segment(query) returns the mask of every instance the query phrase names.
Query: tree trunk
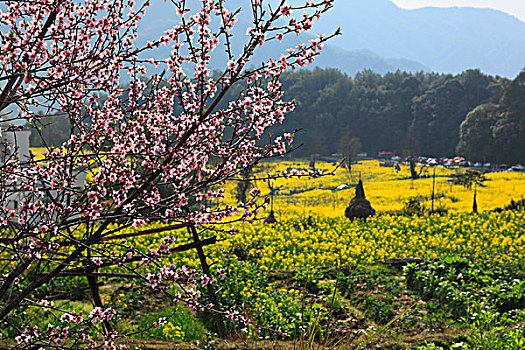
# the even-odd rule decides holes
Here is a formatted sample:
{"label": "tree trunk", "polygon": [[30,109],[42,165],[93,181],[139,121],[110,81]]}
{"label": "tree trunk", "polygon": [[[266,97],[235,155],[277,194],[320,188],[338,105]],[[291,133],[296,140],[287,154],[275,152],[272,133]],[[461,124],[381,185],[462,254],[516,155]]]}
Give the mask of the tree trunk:
{"label": "tree trunk", "polygon": [[[228,335],[224,322],[220,313],[220,307],[217,295],[213,284],[209,283],[207,287],[208,296],[215,307],[217,312],[214,312],[214,315],[217,327],[218,333],[221,338],[225,338]],[[208,278],[212,278],[209,266],[206,260],[206,256],[201,246],[199,246],[196,248],[203,272]],[[195,226],[191,225],[188,229],[191,233],[196,244],[201,241],[199,237]]]}

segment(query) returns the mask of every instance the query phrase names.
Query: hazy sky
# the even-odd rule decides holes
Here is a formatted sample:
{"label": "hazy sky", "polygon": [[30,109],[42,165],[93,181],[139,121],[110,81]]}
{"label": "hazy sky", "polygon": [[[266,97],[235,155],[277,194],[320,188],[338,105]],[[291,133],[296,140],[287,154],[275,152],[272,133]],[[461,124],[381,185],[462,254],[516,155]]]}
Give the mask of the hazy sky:
{"label": "hazy sky", "polygon": [[525,0],[390,0],[400,7],[409,9],[431,6],[440,7],[463,6],[491,8],[503,11],[513,15],[519,18],[523,21],[525,21]]}

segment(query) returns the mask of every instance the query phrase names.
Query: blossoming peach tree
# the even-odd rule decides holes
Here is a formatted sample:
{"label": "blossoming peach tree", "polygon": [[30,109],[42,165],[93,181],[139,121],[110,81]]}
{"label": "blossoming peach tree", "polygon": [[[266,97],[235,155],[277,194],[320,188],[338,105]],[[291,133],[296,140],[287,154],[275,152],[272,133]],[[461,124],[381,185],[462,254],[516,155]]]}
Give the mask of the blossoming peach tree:
{"label": "blossoming peach tree", "polygon": [[[0,4],[0,109],[3,121],[1,133],[15,135],[3,141],[0,168],[0,335],[19,348],[124,348],[123,337],[111,324],[116,311],[102,304],[97,291],[97,278],[108,275],[143,279],[152,288],[176,301],[183,301],[195,309],[219,309],[212,303],[202,304],[193,285],[211,285],[215,279],[207,270],[203,273],[162,263],[164,255],[195,248],[201,255],[203,246],[214,242],[214,237],[201,240],[198,235],[209,227],[229,232],[232,221],[256,219],[260,208],[269,202],[252,189],[250,200],[236,205],[216,205],[225,196],[220,184],[234,178],[262,159],[282,155],[288,151],[293,136],[285,134],[262,146],[261,140],[267,128],[282,121],[295,104],[283,100],[279,76],[286,70],[305,66],[312,61],[329,37],[320,36],[303,44],[283,50],[279,57],[270,58],[255,67],[248,64],[261,45],[309,30],[318,17],[331,7],[333,0],[276,1],[248,0],[243,8],[229,10],[227,0],[200,0],[191,4],[185,0],[171,0],[177,14],[173,26],[160,37],[140,47],[136,44],[138,22],[147,12],[149,1],[136,5],[133,0],[15,0]],[[38,111],[67,118],[70,128],[70,138],[58,147],[48,145],[43,157],[18,153],[17,133],[29,125],[37,134],[47,122]],[[63,309],[46,300],[46,286],[55,279],[78,275],[88,280],[95,306],[89,314]],[[240,13],[252,16],[244,47],[237,53],[232,46],[232,31]],[[29,308],[36,308],[55,321],[45,329],[32,324],[21,324],[16,316]],[[218,51],[225,51],[224,69],[219,73],[211,74],[212,55]],[[132,243],[138,237],[149,237],[157,246],[145,252]],[[150,58],[147,54],[163,46],[170,48],[171,52],[167,59]],[[237,99],[224,101],[233,84],[242,88]],[[176,230],[186,230],[193,241],[182,244]],[[167,288],[168,282],[180,283],[179,293]],[[130,83],[122,88],[123,76]],[[234,318],[234,314],[222,311],[223,315]]]}

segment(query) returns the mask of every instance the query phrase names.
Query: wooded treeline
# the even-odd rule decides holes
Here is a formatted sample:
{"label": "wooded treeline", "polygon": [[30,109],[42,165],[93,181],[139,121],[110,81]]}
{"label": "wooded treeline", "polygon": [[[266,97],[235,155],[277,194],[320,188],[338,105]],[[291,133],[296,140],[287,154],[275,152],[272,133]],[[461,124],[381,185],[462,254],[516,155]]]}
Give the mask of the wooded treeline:
{"label": "wooded treeline", "polygon": [[[413,73],[399,72],[382,75],[369,71],[360,72],[353,78],[335,69],[316,69],[286,73],[281,79],[287,99],[296,99],[297,108],[285,118],[284,124],[274,127],[271,131],[275,136],[283,131],[301,130],[295,136],[295,145],[303,144],[292,155],[299,157],[309,157],[314,154],[326,155],[337,153],[348,155],[362,151],[374,155],[381,151],[392,151],[405,156],[421,155],[439,157],[462,155],[473,161],[484,161],[513,164],[525,162],[525,70],[513,81],[504,78],[485,75],[478,70],[468,70],[459,75],[428,73]],[[45,139],[54,144],[65,140],[67,127],[60,126],[60,118],[56,118],[45,132]],[[242,89],[238,86],[231,89],[228,100],[236,98]],[[32,137],[32,146],[41,146],[39,137]]]}
{"label": "wooded treeline", "polygon": [[477,70],[470,70],[458,75],[451,75],[397,72],[380,75],[367,70],[352,78],[332,69],[317,69],[310,71],[289,72],[282,80],[289,98],[296,98],[297,109],[286,117],[283,128],[287,130],[302,129],[295,137],[296,143],[304,145],[295,152],[296,156],[308,156],[312,154],[327,154],[345,152],[349,144],[355,149],[355,138],[359,139],[362,151],[372,154],[385,150],[404,155],[420,155],[440,157],[461,154],[472,160],[513,163],[525,161],[525,72],[521,73],[514,81],[486,75]]}

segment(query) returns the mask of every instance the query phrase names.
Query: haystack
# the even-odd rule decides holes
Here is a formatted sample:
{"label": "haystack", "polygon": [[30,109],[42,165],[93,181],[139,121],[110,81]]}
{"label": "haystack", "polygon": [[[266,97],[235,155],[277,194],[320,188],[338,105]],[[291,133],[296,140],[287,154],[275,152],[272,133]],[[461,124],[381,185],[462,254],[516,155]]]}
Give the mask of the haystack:
{"label": "haystack", "polygon": [[372,207],[370,203],[365,196],[363,184],[360,179],[355,191],[355,196],[350,202],[348,206],[345,211],[345,216],[352,221],[357,218],[365,219],[371,216],[375,215],[375,211]]}
{"label": "haystack", "polygon": [[266,219],[264,221],[265,224],[272,224],[277,223],[273,209],[270,212],[270,213]]}

